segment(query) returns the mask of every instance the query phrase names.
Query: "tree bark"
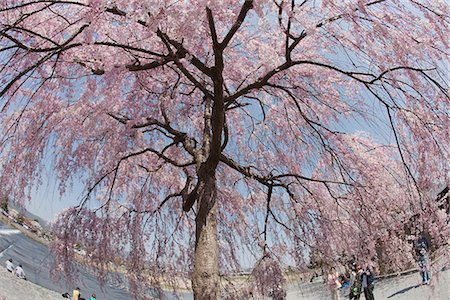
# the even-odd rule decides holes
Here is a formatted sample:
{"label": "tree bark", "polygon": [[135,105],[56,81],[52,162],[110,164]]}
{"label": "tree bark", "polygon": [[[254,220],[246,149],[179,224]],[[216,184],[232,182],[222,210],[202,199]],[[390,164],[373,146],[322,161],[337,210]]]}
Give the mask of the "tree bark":
{"label": "tree bark", "polygon": [[206,178],[204,188],[198,200],[198,210],[196,218],[196,236],[195,255],[194,268],[192,276],[192,283],[195,300],[218,300],[220,296],[219,283],[219,266],[218,262],[219,256],[217,226],[217,210],[216,197],[217,193],[216,186],[216,177],[213,175]]}

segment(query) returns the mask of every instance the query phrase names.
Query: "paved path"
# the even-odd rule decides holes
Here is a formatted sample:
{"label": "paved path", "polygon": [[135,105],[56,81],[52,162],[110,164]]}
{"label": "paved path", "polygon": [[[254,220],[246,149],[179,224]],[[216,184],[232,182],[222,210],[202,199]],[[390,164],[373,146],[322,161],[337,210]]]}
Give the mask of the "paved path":
{"label": "paved path", "polygon": [[[442,256],[438,261],[433,264],[432,271],[432,279],[430,285],[421,285],[421,279],[419,273],[415,272],[410,274],[375,281],[374,295],[376,300],[384,299],[391,300],[450,300],[450,273],[449,262],[450,253],[447,253],[447,256]],[[324,284],[320,283],[301,283],[292,285],[287,294],[287,300],[294,300],[298,299],[305,300],[313,300],[332,299]],[[342,291],[341,296],[341,300],[348,299],[348,291]],[[362,295],[361,300],[366,299]]]}

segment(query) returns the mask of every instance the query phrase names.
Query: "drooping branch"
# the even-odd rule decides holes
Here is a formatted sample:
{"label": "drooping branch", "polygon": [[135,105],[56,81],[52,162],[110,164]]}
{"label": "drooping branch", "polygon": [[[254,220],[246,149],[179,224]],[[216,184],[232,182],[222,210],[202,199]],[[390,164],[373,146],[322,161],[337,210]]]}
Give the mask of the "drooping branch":
{"label": "drooping branch", "polygon": [[175,198],[182,197],[182,193],[180,192],[176,193],[173,193],[166,196],[159,204],[155,209],[151,210],[141,210],[126,208],[128,214],[136,213],[137,214],[146,214],[153,215],[162,209],[165,204],[171,199]]}
{"label": "drooping branch", "polygon": [[393,131],[395,140],[402,162],[408,173],[410,177],[413,181],[416,189],[417,190],[420,197],[420,199],[419,203],[422,209],[423,209],[422,198],[421,191],[409,166],[407,163],[403,154],[402,148],[400,144],[400,141],[398,137],[397,131],[395,127],[389,105],[385,105],[389,119],[390,125]]}
{"label": "drooping branch", "polygon": [[267,249],[267,234],[269,215],[271,211],[270,207],[270,203],[272,198],[273,186],[269,184],[268,189],[266,201],[266,213],[264,223],[263,235],[264,241],[263,253],[265,256]]}
{"label": "drooping branch", "polygon": [[[149,152],[155,154],[165,162],[177,167],[183,168],[194,164],[194,162],[179,163],[169,158],[162,153],[152,148],[148,147],[139,151],[134,152],[126,155],[120,158],[117,162],[114,168],[106,172],[88,189],[87,194],[83,198],[78,206],[79,213],[89,198],[89,197],[96,187],[111,174],[113,174],[112,182],[109,188],[109,192],[108,199],[98,209],[100,209],[109,204],[112,198],[112,194],[121,164],[125,161],[131,158],[139,156]],[[167,196],[165,200],[160,204],[160,207],[172,197],[185,196],[191,180],[191,178],[187,175],[187,180],[185,188],[179,193]]]}
{"label": "drooping branch", "polygon": [[[349,13],[344,13],[326,19],[320,22],[315,26],[318,28],[322,27],[325,25],[341,19],[347,15],[349,15]],[[365,5],[367,7],[368,7],[387,1],[385,0],[376,0],[371,2],[370,2]],[[360,10],[360,8],[356,8],[351,12],[356,12]]]}
{"label": "drooping branch", "polygon": [[[240,97],[245,95],[255,90],[257,90],[269,84],[269,80],[276,75],[295,66],[304,65],[311,65],[335,71],[340,74],[344,75],[364,85],[371,85],[378,81],[380,81],[384,78],[386,74],[400,70],[411,70],[419,73],[432,82],[441,90],[445,92],[445,89],[435,80],[424,72],[430,69],[423,69],[406,66],[399,66],[391,68],[380,73],[380,75],[365,72],[347,71],[335,66],[321,62],[306,60],[294,60],[292,61],[287,61],[279,66],[266,73],[266,74],[247,86],[236,92],[232,95],[225,98],[226,102],[234,101]],[[447,93],[443,93],[448,97],[449,97]],[[370,79],[364,79],[366,78],[372,78]]]}
{"label": "drooping branch", "polygon": [[[59,54],[64,51],[72,48],[77,46],[77,44],[70,45],[71,40],[72,41],[88,27],[88,24],[84,24],[86,25],[81,26],[78,31],[71,36],[63,43],[62,43],[60,47],[53,51],[47,51],[51,53],[45,55],[41,58],[35,63],[31,65],[24,69],[5,85],[3,89],[0,92],[0,98],[18,81],[25,75],[29,72],[39,67],[48,60],[55,55]],[[2,107],[2,113],[6,107],[8,102]]]}
{"label": "drooping branch", "polygon": [[338,132],[334,130],[332,130],[317,121],[315,121],[308,117],[301,107],[298,101],[297,97],[295,97],[293,93],[286,87],[276,84],[274,84],[268,83],[267,86],[272,87],[276,89],[282,90],[284,92],[288,95],[290,99],[292,99],[297,109],[301,116],[312,129],[319,134],[314,126],[314,125],[319,127],[322,128],[328,132],[333,134],[337,134]]}

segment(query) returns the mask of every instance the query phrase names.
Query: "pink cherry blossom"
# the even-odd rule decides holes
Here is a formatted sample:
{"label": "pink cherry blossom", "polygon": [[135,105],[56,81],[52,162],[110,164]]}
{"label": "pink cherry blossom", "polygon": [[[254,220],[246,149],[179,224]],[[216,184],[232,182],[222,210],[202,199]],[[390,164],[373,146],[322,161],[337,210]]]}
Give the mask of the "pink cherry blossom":
{"label": "pink cherry blossom", "polygon": [[[250,292],[284,298],[283,273],[289,264],[303,269],[313,257],[327,267],[343,264],[352,257],[366,263],[370,261],[380,273],[406,268],[414,258],[408,232],[419,226],[430,235],[435,248],[448,241],[448,216],[433,199],[437,187],[448,184],[449,96],[448,92],[449,6],[442,1],[292,1],[276,0],[214,1],[54,0],[50,1],[8,0],[0,3],[0,191],[22,205],[30,199],[31,190],[46,181],[44,169],[52,169],[62,195],[79,183],[85,190],[78,206],[64,210],[54,222],[56,270],[74,270],[75,244],[86,252],[85,259],[103,280],[116,266],[123,271],[137,297],[145,298],[148,285],[160,292],[166,286],[192,285],[195,299],[210,299],[248,297]],[[246,286],[237,286],[225,276],[245,269],[253,269]]]}

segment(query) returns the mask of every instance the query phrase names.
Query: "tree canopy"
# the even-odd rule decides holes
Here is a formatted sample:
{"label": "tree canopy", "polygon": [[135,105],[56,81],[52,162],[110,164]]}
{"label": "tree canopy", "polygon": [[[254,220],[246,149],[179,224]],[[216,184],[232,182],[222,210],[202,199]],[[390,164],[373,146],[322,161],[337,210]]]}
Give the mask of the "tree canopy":
{"label": "tree canopy", "polygon": [[[51,166],[63,195],[75,183],[81,182],[86,190],[78,206],[62,212],[55,224],[56,240],[53,245],[60,267],[69,267],[74,257],[73,244],[81,244],[87,258],[103,276],[117,256],[123,256],[130,285],[138,293],[144,281],[156,287],[169,283],[176,285],[180,276],[192,276],[195,299],[218,299],[219,295],[244,295],[256,287],[261,294],[269,294],[280,286],[283,269],[286,264],[307,265],[310,253],[332,266],[344,255],[377,264],[384,263],[399,270],[412,260],[411,244],[406,240],[404,227],[414,216],[414,226],[430,233],[437,245],[448,239],[447,216],[427,194],[438,183],[448,182],[448,108],[449,6],[444,1],[420,0],[285,1],[281,0],[230,1],[44,0],[5,0],[0,5],[0,187],[17,202],[27,200],[29,188],[44,181],[42,169]],[[255,266],[254,281],[247,287],[223,288],[230,283],[220,282],[219,275],[238,271],[245,265]],[[269,277],[261,268],[270,268]]]}

